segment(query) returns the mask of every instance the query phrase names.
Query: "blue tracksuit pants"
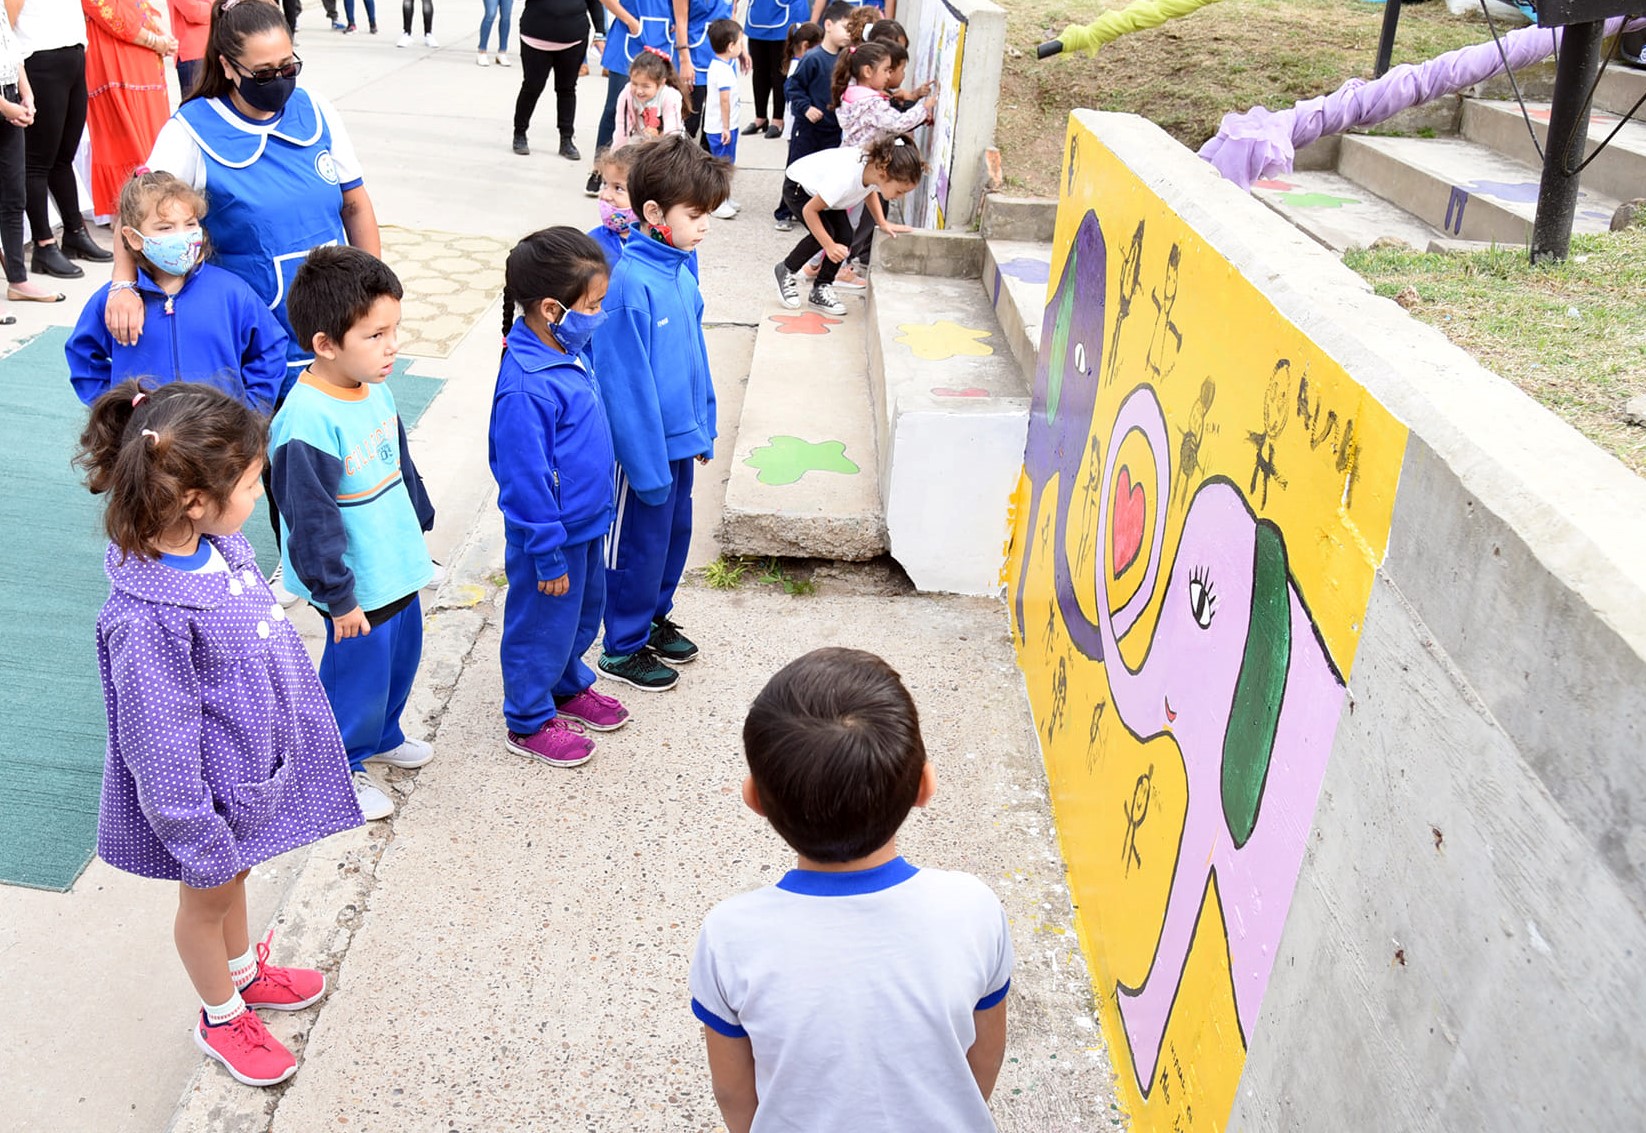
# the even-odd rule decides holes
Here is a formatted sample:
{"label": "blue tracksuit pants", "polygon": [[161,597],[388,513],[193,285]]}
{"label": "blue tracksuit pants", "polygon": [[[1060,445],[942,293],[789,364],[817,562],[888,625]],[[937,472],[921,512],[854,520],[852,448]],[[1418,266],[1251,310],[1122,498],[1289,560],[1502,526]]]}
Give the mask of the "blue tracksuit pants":
{"label": "blue tracksuit pants", "polygon": [[327,635],[318,673],[330,701],[347,754],[350,771],[359,771],[370,756],[397,748],[406,740],[400,723],[421,659],[423,629],[420,598],[415,595],[409,605],[391,618],[371,628],[371,632],[336,643],[330,619],[325,621]]}
{"label": "blue tracksuit pants", "polygon": [[511,541],[506,544],[505,565],[508,579],[501,649],[505,720],[510,731],[527,736],[536,732],[557,715],[556,705],[593,685],[596,675],[581,659],[597,636],[605,607],[606,587],[604,537],[564,547],[569,587],[565,594],[554,598],[540,592],[535,564],[524,548]]}
{"label": "blue tracksuit pants", "polygon": [[673,480],[668,498],[658,506],[647,506],[635,496],[621,467],[618,472],[618,508],[608,543],[606,566],[605,653],[612,655],[631,655],[647,643],[653,620],[668,615],[686,560],[692,529],[693,458],[670,462]]}

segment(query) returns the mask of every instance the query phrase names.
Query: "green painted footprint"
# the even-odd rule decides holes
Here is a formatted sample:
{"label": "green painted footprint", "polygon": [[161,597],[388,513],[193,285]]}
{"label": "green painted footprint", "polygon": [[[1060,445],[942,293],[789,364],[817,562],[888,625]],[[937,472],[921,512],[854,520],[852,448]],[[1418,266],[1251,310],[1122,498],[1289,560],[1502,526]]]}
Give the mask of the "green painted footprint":
{"label": "green painted footprint", "polygon": [[860,472],[859,466],[845,456],[845,443],[840,441],[809,442],[793,436],[772,436],[767,445],[756,447],[745,460],[746,464],[758,469],[758,481],[775,487],[796,483],[808,472],[832,472],[851,475]]}

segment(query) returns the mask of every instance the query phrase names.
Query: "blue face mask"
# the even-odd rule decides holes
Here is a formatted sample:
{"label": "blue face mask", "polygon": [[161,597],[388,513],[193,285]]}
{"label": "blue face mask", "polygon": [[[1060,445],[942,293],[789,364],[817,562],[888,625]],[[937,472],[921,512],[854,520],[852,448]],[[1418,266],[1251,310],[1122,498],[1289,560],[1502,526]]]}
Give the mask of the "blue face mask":
{"label": "blue face mask", "polygon": [[202,229],[192,229],[152,236],[142,235],[143,255],[149,263],[162,272],[176,276],[187,275],[198,264],[202,243]]}
{"label": "blue face mask", "polygon": [[556,339],[568,354],[576,355],[584,349],[597,329],[606,320],[606,312],[602,311],[590,314],[567,309],[553,328]]}

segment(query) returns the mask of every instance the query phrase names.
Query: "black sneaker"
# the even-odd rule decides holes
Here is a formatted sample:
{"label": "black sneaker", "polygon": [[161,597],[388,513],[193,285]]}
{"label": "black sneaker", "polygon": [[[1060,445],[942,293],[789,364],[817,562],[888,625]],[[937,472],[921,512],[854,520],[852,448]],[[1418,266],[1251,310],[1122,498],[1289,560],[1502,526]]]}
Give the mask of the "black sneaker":
{"label": "black sneaker", "polygon": [[529,155],[530,151],[526,135],[522,134],[516,134],[513,139],[512,146],[513,152],[518,155]]}
{"label": "black sneaker", "polygon": [[699,653],[698,647],[681,633],[678,626],[667,616],[653,621],[647,648],[655,652],[658,658],[669,665],[683,665],[696,659]]}
{"label": "black sneaker", "polygon": [[595,171],[590,174],[586,182],[584,190],[586,196],[593,197],[598,196],[602,186],[602,178],[598,171]]}
{"label": "black sneaker", "polygon": [[779,262],[774,268],[774,274],[783,305],[790,309],[798,309],[800,305],[800,298],[798,282],[795,275],[787,269],[786,264]]}
{"label": "black sneaker", "polygon": [[597,668],[604,675],[645,691],[665,691],[674,687],[678,680],[678,674],[661,660],[649,645],[630,655],[611,655],[603,652],[597,663]]}
{"label": "black sneaker", "polygon": [[831,285],[823,284],[817,284],[811,288],[809,296],[809,303],[813,308],[832,316],[843,316],[846,312],[846,306],[839,301]]}

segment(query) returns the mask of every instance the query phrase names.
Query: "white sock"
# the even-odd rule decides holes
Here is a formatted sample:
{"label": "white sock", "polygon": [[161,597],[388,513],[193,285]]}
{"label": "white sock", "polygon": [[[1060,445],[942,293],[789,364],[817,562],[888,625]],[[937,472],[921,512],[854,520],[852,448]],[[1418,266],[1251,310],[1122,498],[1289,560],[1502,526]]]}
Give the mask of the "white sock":
{"label": "white sock", "polygon": [[216,1026],[228,1023],[246,1012],[247,1008],[237,990],[225,1004],[215,1006],[202,1002],[207,1019],[209,1025]]}
{"label": "white sock", "polygon": [[228,965],[230,977],[236,988],[242,990],[255,979],[258,969],[255,944],[252,944],[244,955],[238,958],[231,958]]}

